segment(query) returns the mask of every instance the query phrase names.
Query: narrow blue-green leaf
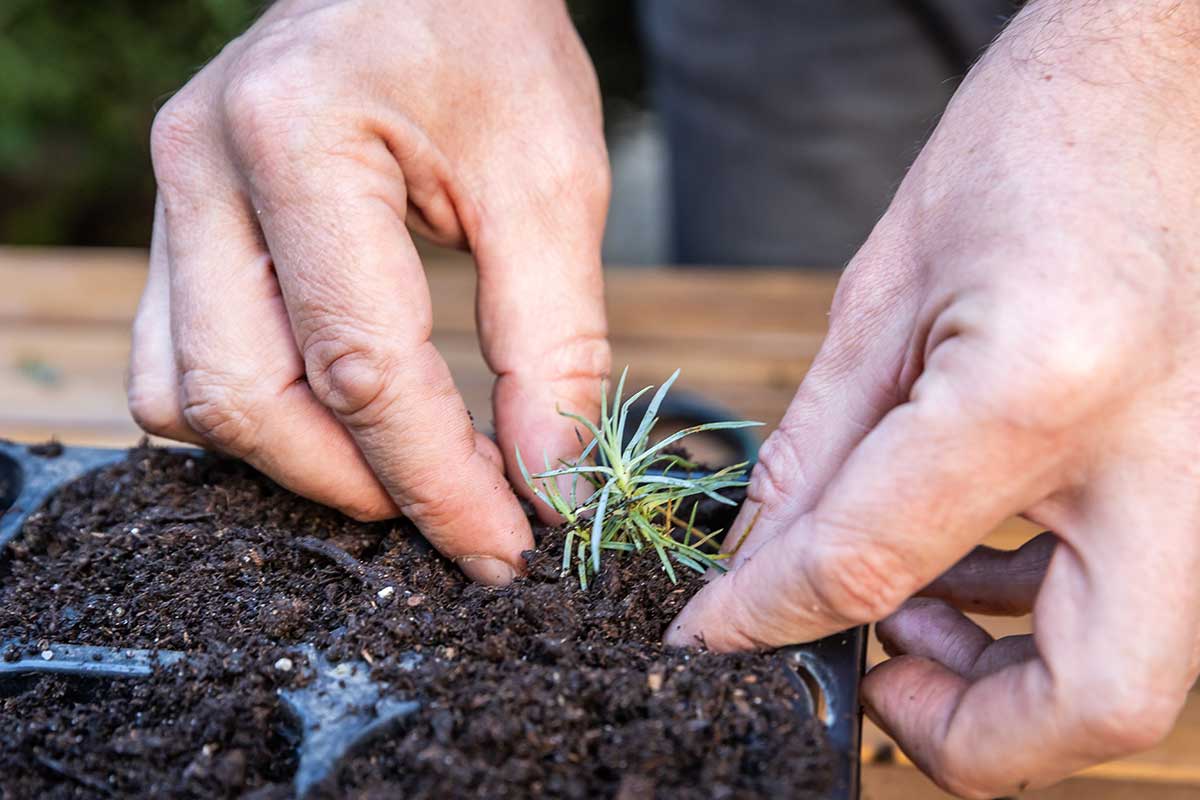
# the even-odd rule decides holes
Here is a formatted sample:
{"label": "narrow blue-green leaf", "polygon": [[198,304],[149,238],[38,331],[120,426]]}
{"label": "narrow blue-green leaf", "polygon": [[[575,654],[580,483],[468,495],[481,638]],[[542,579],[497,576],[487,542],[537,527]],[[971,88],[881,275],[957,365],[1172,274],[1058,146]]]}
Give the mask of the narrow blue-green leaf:
{"label": "narrow blue-green leaf", "polygon": [[680,374],[680,370],[676,369],[668,379],[661,385],[652,398],[639,426],[629,444],[623,451],[623,458],[627,460],[640,448],[640,444],[648,435],[656,420],[657,414],[665,396]]}
{"label": "narrow blue-green leaf", "polygon": [[718,528],[697,539],[695,543],[686,546],[691,550],[695,551],[697,554],[704,555],[703,551],[699,549],[711,542],[715,542],[716,538],[725,530],[721,528]]}
{"label": "narrow blue-green leaf", "polygon": [[560,415],[571,419],[583,425],[588,432],[592,434],[595,439],[602,439],[601,432],[592,421],[580,415],[573,412],[563,410],[560,408],[556,411]]}
{"label": "narrow blue-green leaf", "polygon": [[[594,438],[583,450],[575,463],[576,466],[583,466],[587,460],[592,451],[596,448],[598,440]],[[577,495],[579,476],[577,473],[572,479],[570,500],[572,507],[578,508],[579,504]]]}
{"label": "narrow blue-green leaf", "polygon": [[706,572],[706,568],[696,561],[677,551],[672,551],[671,556],[677,561],[683,565],[697,572],[702,575]]}
{"label": "narrow blue-green leaf", "polygon": [[724,562],[723,560],[710,560],[710,566],[715,569],[721,572],[728,572],[729,568]]}
{"label": "narrow blue-green leaf", "polygon": [[663,473],[668,473],[675,468],[689,477],[698,470],[700,465],[696,462],[681,457],[673,453],[664,453],[660,452],[648,461],[639,461],[639,471],[659,467]]}
{"label": "narrow blue-green leaf", "polygon": [[519,445],[514,445],[515,455],[518,462],[519,468],[526,483],[532,487],[532,477],[524,462]]}
{"label": "narrow blue-green leaf", "polygon": [[[569,522],[574,522],[575,515],[573,506],[568,505],[556,482],[542,479],[542,475],[532,476],[539,481],[543,492],[534,487],[535,494],[554,509],[557,513],[567,518]],[[523,473],[528,474],[528,470],[525,466],[517,448],[518,461]],[[544,463],[549,466],[548,455],[544,454]]]}
{"label": "narrow blue-green leaf", "polygon": [[586,547],[585,542],[580,541],[578,545],[577,559],[578,567],[578,572],[582,589],[587,590],[587,568]]}
{"label": "narrow blue-green leaf", "polygon": [[591,544],[593,571],[599,574],[600,568],[600,544],[605,512],[612,485],[611,480],[604,488],[601,493],[592,527]]}
{"label": "narrow blue-green leaf", "polygon": [[555,510],[569,522],[573,524],[577,518],[574,508],[567,503],[560,495],[557,494],[551,499],[555,501]]}
{"label": "narrow blue-green leaf", "polygon": [[585,426],[593,435],[598,440],[598,445],[605,455],[611,466],[620,463],[620,451],[608,441],[594,423],[580,415],[570,412],[560,410],[559,414],[574,420]]}
{"label": "narrow blue-green leaf", "polygon": [[578,513],[583,513],[592,510],[593,503],[597,500],[604,485],[599,486],[601,487],[595,489],[585,500],[577,505],[576,509]]}
{"label": "narrow blue-green leaf", "polygon": [[605,379],[601,381],[601,403],[599,423],[599,429],[603,431],[607,432],[609,416],[608,409],[607,399],[608,381]]}
{"label": "narrow blue-green leaf", "polygon": [[562,575],[566,575],[569,571],[571,554],[571,546],[575,537],[575,532],[573,528],[567,531],[565,542],[561,573]]}
{"label": "narrow blue-green leaf", "polygon": [[761,426],[765,423],[753,421],[722,421],[693,426],[683,429],[661,440],[631,459],[630,464],[635,464],[678,441],[688,436],[707,431],[737,429]]}
{"label": "narrow blue-green leaf", "polygon": [[657,529],[642,517],[637,516],[631,518],[636,527],[646,540],[654,547],[660,547],[663,541],[673,546],[677,544],[673,540],[665,539]]}
{"label": "narrow blue-green leaf", "polygon": [[553,469],[533,475],[533,479],[543,480],[563,475],[593,473],[598,473],[612,476],[613,470],[609,467],[594,465],[582,465]]}
{"label": "narrow blue-green leaf", "polygon": [[598,441],[599,440],[593,439],[582,451],[575,463],[577,465],[582,465],[584,461],[588,458],[597,445]]}
{"label": "narrow blue-green leaf", "polygon": [[617,437],[617,442],[624,442],[624,433],[627,423],[627,418],[633,404],[654,387],[652,386],[646,386],[635,393],[622,404],[618,422]]}
{"label": "narrow blue-green leaf", "polygon": [[628,365],[622,371],[614,394],[611,403],[611,411],[609,415],[605,420],[607,426],[606,430],[609,434],[616,442],[620,442],[618,431],[619,410],[621,406],[624,387],[628,371]]}
{"label": "narrow blue-green leaf", "polygon": [[664,568],[673,584],[678,582],[676,574],[667,557],[663,547],[660,543],[656,542],[655,541],[654,546],[659,556]]}
{"label": "narrow blue-green leaf", "polygon": [[675,486],[688,489],[692,493],[699,493],[725,505],[736,506],[737,503],[716,493],[713,489],[707,488],[693,481],[662,476],[642,476],[633,479],[632,483],[639,484],[664,485]]}
{"label": "narrow blue-green leaf", "polygon": [[538,498],[548,506],[554,509],[554,505],[546,494],[537,487],[524,462],[520,451],[519,446],[515,446],[515,453],[521,473],[527,485],[535,495]]}

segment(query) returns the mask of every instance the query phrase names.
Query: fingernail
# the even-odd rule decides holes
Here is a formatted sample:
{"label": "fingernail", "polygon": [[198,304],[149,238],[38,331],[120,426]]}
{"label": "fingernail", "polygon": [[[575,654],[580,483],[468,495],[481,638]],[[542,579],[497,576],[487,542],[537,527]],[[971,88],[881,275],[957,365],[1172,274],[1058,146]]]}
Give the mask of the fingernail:
{"label": "fingernail", "polygon": [[488,586],[501,587],[509,585],[515,577],[516,573],[512,566],[500,559],[491,556],[473,555],[459,556],[454,561],[468,578],[477,583]]}

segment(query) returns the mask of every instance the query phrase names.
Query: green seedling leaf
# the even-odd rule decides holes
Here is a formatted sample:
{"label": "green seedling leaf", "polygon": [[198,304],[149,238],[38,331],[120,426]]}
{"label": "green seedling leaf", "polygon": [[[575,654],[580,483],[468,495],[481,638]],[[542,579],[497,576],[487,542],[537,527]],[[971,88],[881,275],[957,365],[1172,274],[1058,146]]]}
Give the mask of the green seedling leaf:
{"label": "green seedling leaf", "polygon": [[657,413],[667,393],[682,372],[677,368],[673,373],[659,388],[652,398],[640,424],[629,444],[622,453],[623,458],[630,459],[648,436],[657,419]]}
{"label": "green seedling leaf", "polygon": [[[664,449],[690,435],[707,431],[751,427],[759,422],[719,422],[689,427],[650,445],[650,437],[663,401],[680,374],[677,369],[654,393],[629,442],[624,439],[633,405],[654,388],[646,387],[625,398],[628,368],[624,369],[610,397],[607,385],[602,386],[600,419],[595,423],[576,413],[560,409],[558,413],[574,421],[592,437],[586,441],[577,428],[582,454],[575,460],[562,460],[553,468],[546,457],[544,471],[531,475],[518,448],[516,455],[521,474],[536,496],[568,520],[561,567],[564,576],[574,569],[584,591],[602,566],[602,557],[636,557],[653,549],[667,577],[677,583],[676,564],[700,574],[710,569],[725,570],[728,554],[719,552],[719,531],[697,530],[695,502],[686,523],[677,517],[683,499],[703,495],[728,506],[735,503],[719,493],[725,489],[746,486],[746,463],[729,466],[714,473],[697,473],[696,463]],[[593,490],[581,502],[577,488],[582,478]],[[556,479],[571,476],[570,492],[565,496]]]}
{"label": "green seedling leaf", "polygon": [[591,541],[592,559],[592,568],[594,573],[600,573],[600,547],[605,511],[613,484],[610,480],[601,492],[593,522]]}
{"label": "green seedling leaf", "polygon": [[681,430],[663,439],[637,456],[631,463],[637,463],[688,436],[708,431],[745,428],[761,426],[765,423],[754,421],[726,421],[722,422],[715,422],[692,426]]}

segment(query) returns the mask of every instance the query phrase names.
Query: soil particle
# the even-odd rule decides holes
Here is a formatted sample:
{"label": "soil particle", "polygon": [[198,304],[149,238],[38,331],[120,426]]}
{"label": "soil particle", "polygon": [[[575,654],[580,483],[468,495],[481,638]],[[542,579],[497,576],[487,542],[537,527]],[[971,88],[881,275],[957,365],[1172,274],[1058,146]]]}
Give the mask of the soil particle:
{"label": "soil particle", "polygon": [[[398,695],[420,697],[424,708],[352,756],[314,797],[824,797],[831,766],[819,726],[801,711],[800,690],[772,654],[721,655],[666,649],[660,642],[665,627],[701,583],[697,575],[673,585],[653,558],[613,557],[587,592],[559,574],[562,536],[555,530],[537,530],[538,548],[528,554],[529,575],[503,590],[473,585],[430,549],[405,520],[362,525],[295,496],[236,462],[143,448],[64,489],[29,521],[0,564],[0,639],[31,643],[35,653],[57,642],[186,651],[188,658],[141,681],[90,681],[51,676],[0,682],[0,771],[4,797],[211,796],[289,797],[297,732],[275,692],[306,681],[298,643],[312,642],[335,659],[367,660],[374,678]],[[5,648],[5,660],[21,656],[15,647]]]}

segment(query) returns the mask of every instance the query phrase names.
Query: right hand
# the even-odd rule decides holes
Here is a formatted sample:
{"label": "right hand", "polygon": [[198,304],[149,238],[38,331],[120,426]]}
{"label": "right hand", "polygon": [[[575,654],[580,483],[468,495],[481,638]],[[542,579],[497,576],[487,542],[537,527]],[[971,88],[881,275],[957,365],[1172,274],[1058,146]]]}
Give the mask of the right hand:
{"label": "right hand", "polygon": [[[512,476],[514,444],[535,458],[568,456],[578,447],[572,426],[554,413],[557,404],[593,416],[598,380],[609,368],[599,254],[608,197],[608,171],[595,76],[562,4],[533,0],[498,0],[485,6],[465,0],[281,0],[192,79],[158,114],[150,141],[159,191],[147,286],[135,321],[129,385],[130,412],[145,431],[239,456],[290,489],[364,520],[403,514],[473,579],[503,585],[524,567],[520,553],[533,545],[529,526],[503,474],[505,456]],[[432,311],[422,266],[407,227],[441,244],[468,247],[478,266],[477,316],[483,356],[497,377],[494,410],[500,448],[475,430],[446,364],[430,342]]]}
{"label": "right hand", "polygon": [[[1200,671],[1200,233],[1200,136],[1200,54],[1187,34],[1200,32],[1200,3],[1042,1],[1029,4],[968,75],[882,218],[841,279],[831,312],[829,334],[778,430],[765,444],[728,544],[740,545],[727,572],[698,592],[670,629],[668,642],[725,651],[802,643],[873,620],[890,659],[872,669],[860,685],[864,708],[918,766],[954,795],[990,799],[1048,785],[1079,769],[1154,746],[1168,735]],[[1012,553],[975,548],[996,525],[1017,513],[1052,531]],[[1032,614],[1033,634],[995,639],[963,613]]]}

